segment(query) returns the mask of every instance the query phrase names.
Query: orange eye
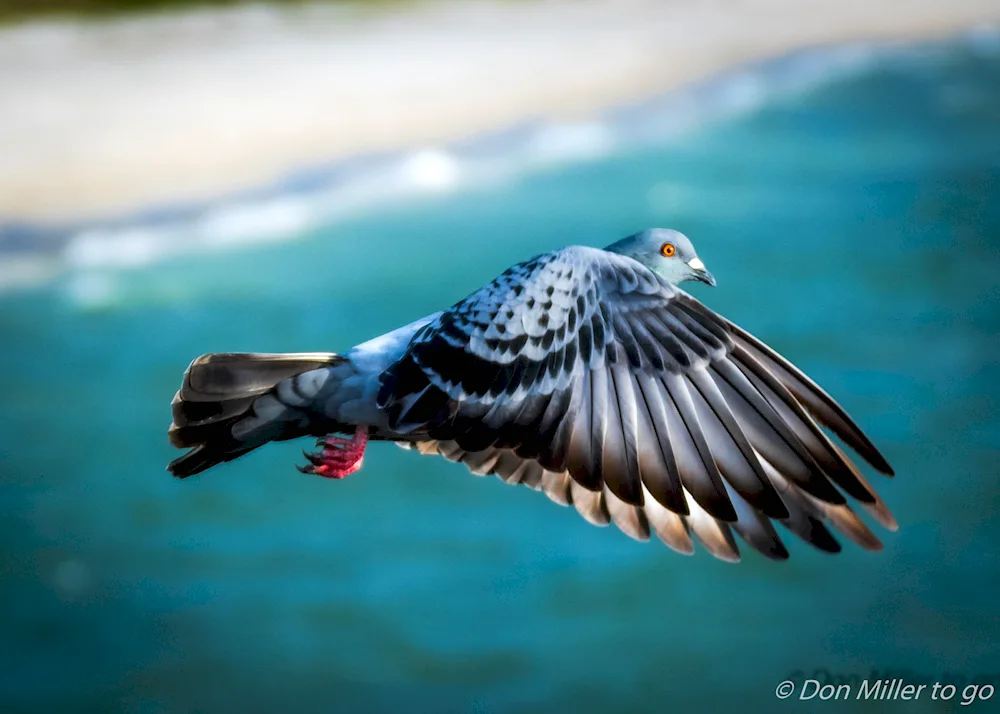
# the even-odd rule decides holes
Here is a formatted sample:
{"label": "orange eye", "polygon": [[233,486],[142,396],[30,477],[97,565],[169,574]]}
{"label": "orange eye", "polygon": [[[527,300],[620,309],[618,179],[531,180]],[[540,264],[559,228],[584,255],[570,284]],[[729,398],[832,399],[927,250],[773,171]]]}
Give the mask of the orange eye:
{"label": "orange eye", "polygon": [[669,258],[675,256],[676,250],[674,244],[667,242],[662,245],[660,249],[661,254],[665,257]]}

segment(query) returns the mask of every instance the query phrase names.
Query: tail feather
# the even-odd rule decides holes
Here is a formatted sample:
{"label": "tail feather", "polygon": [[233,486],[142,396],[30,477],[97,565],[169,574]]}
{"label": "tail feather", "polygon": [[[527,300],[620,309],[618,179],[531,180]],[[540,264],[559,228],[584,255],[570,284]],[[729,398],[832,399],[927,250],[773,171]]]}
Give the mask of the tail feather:
{"label": "tail feather", "polygon": [[[300,394],[299,375],[340,364],[345,358],[330,353],[265,354],[253,353],[215,353],[201,356],[192,362],[185,373],[181,388],[172,401],[173,421],[168,431],[171,444],[181,448],[194,447],[167,467],[170,472],[180,478],[199,473],[219,463],[232,460],[271,440],[292,438],[308,432],[309,413],[300,407],[310,402],[311,394]],[[294,403],[282,399],[278,384],[291,379],[291,392],[296,395]],[[308,380],[311,387],[317,380]]]}
{"label": "tail feather", "polygon": [[173,421],[168,433],[172,445],[182,448],[195,446],[205,441],[210,431],[209,427],[226,423],[243,415],[257,397],[253,396],[241,397],[213,402],[187,401],[178,394],[173,400]]}

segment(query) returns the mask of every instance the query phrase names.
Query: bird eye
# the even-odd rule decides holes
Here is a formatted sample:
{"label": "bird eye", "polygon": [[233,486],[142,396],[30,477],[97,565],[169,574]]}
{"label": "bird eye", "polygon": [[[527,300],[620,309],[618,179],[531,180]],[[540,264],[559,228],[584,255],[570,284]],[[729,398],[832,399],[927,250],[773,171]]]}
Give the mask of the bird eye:
{"label": "bird eye", "polygon": [[663,256],[669,258],[674,256],[676,252],[676,249],[673,243],[667,242],[661,246],[660,251]]}

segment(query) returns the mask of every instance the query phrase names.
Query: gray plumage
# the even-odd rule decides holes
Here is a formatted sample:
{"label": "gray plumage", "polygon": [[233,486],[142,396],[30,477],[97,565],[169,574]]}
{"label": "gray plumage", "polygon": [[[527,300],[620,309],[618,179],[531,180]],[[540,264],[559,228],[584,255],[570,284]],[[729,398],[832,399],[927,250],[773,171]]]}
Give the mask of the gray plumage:
{"label": "gray plumage", "polygon": [[740,559],[735,535],[770,558],[788,557],[773,520],[821,550],[840,550],[827,524],[868,550],[882,545],[847,503],[846,495],[863,504],[885,527],[896,528],[890,513],[853,462],[826,434],[825,426],[876,469],[891,476],[891,467],[862,431],[830,396],[781,356],[677,287],[684,279],[714,283],[688,239],[675,231],[653,229],[624,239],[604,250],[574,246],[518,264],[452,307],[347,351],[344,355],[209,355],[192,362],[174,404],[173,444],[195,449],[171,464],[172,473],[183,477],[236,457],[270,440],[352,431],[355,425],[366,425],[371,439],[384,440],[466,464],[474,474],[489,474],[545,492],[554,502],[573,506],[593,525],[616,524],[625,534],[643,541],[654,535],[678,552],[692,552],[692,533],[714,556],[731,561]]}

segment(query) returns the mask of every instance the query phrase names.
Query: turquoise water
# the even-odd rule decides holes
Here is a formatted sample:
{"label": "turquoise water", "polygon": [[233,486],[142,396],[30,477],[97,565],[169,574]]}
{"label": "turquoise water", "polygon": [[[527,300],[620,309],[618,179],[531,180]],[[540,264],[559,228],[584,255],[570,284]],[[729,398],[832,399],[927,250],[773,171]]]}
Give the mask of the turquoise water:
{"label": "turquoise water", "polygon": [[[62,273],[50,284],[0,298],[0,711],[365,712],[963,711],[960,692],[951,702],[775,702],[774,689],[784,678],[832,681],[896,676],[914,682],[1000,682],[1000,487],[1000,290],[1000,58],[995,43],[965,42],[902,50],[684,130],[444,191],[380,203],[245,249],[178,254],[125,270],[100,267]],[[791,357],[844,404],[887,455],[899,476],[875,481],[902,526],[875,555],[850,546],[834,558],[790,540],[791,560],[774,564],[749,551],[736,567],[701,552],[690,559],[587,523],[536,493],[468,475],[462,467],[379,444],[370,449],[363,471],[339,483],[295,472],[303,444],[278,444],[184,483],[167,476],[169,401],[190,358],[207,351],[339,350],[453,302],[519,259],[572,242],[599,246],[651,224],[676,227],[691,235],[720,287],[694,286],[696,295]]]}

